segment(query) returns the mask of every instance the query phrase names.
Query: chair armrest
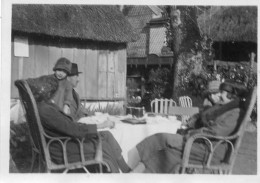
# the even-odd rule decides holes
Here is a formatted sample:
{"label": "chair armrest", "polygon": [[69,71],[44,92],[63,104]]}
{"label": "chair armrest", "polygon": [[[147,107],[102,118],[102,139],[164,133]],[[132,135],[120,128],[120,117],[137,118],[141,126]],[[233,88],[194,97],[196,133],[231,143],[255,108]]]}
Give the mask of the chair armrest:
{"label": "chair armrest", "polygon": [[[103,160],[102,145],[102,143],[101,138],[99,133],[97,133],[97,143],[95,156],[95,160],[99,162],[102,162]],[[85,138],[84,138],[80,141],[79,139],[75,139],[79,142],[80,148],[80,153],[82,162],[85,162],[84,149],[84,144]]]}
{"label": "chair armrest", "polygon": [[[81,139],[76,138],[64,137],[52,137],[46,134],[44,134],[45,136],[48,140],[47,146],[47,150],[50,152],[49,148],[51,143],[56,142],[60,143],[61,147],[62,145],[63,157],[65,165],[66,165],[70,164],[68,163],[67,150],[67,143],[72,140],[76,141],[78,144],[80,148],[80,152],[81,162],[83,163],[85,162],[84,149],[84,144],[85,138]],[[102,143],[101,139],[100,134],[97,134],[97,142],[95,158],[96,161],[101,162],[103,161],[102,148]]]}
{"label": "chair armrest", "polygon": [[[72,140],[71,139],[70,137],[52,137],[44,133],[44,136],[48,139],[47,146],[47,150],[50,154],[50,148],[49,150],[51,143],[56,142],[60,143],[61,147],[62,147],[63,157],[64,162],[67,167],[69,163],[68,162],[66,147],[68,141]],[[51,161],[50,159],[49,161]]]}
{"label": "chair armrest", "polygon": [[[232,152],[234,149],[234,147],[231,141],[230,140],[234,139],[238,136],[237,135],[229,136],[228,137],[224,136],[217,136],[213,134],[212,133],[212,132],[205,128],[200,128],[202,129],[194,130],[189,135],[189,136],[186,140],[186,142],[184,146],[183,156],[183,160],[182,161],[184,166],[187,166],[189,162],[190,153],[191,153],[192,146],[195,140],[201,139],[209,143],[205,143],[205,146],[208,146],[210,150],[210,155],[207,161],[207,164],[209,164],[215,150],[218,146],[219,145],[224,142],[229,143],[232,148]],[[213,142],[214,140],[215,144],[213,145],[212,141]]]}

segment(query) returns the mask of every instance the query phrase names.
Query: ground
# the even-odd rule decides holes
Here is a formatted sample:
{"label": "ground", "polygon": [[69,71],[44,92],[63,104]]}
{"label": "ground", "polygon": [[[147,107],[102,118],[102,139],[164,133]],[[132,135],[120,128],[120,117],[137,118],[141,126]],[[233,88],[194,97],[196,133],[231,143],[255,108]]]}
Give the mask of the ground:
{"label": "ground", "polygon": [[255,131],[253,132],[246,132],[244,135],[243,140],[240,147],[237,158],[236,159],[233,170],[233,174],[253,175],[256,175],[257,173],[257,132]]}

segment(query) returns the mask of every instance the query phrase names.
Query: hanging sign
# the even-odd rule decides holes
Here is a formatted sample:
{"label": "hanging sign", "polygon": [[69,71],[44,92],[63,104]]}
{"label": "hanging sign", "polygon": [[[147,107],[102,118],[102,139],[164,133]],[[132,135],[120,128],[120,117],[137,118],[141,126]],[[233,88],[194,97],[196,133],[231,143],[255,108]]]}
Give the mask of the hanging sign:
{"label": "hanging sign", "polygon": [[18,36],[20,37],[15,37],[14,40],[14,56],[19,57],[29,57],[29,50],[28,37],[24,37]]}

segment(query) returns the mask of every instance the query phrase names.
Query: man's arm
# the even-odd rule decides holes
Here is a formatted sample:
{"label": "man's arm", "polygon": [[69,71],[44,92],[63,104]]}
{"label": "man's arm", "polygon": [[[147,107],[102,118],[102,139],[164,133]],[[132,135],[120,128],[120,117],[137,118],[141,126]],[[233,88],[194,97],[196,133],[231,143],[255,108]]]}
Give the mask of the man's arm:
{"label": "man's arm", "polygon": [[81,138],[85,137],[88,135],[92,135],[97,134],[97,126],[94,124],[84,124],[73,122],[70,117],[68,117],[56,108],[55,107],[48,104],[37,107],[39,108],[39,110],[40,116],[44,127],[51,130],[54,130],[62,134],[67,135],[72,137]]}

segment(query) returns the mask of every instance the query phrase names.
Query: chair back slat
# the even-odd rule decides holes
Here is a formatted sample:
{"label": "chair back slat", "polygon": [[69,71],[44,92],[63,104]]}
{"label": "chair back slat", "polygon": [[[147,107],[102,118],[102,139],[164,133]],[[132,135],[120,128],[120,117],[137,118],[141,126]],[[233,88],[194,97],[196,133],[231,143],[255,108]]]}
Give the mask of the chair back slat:
{"label": "chair back slat", "polygon": [[50,155],[48,151],[46,149],[46,141],[44,135],[44,130],[41,123],[39,115],[38,110],[34,97],[30,88],[29,87],[28,83],[24,80],[18,80],[14,82],[16,83],[15,84],[18,89],[21,102],[24,109],[26,113],[26,118],[29,128],[31,138],[33,147],[37,151],[38,151],[40,156],[44,155],[43,156],[45,162],[49,160],[50,160]]}

